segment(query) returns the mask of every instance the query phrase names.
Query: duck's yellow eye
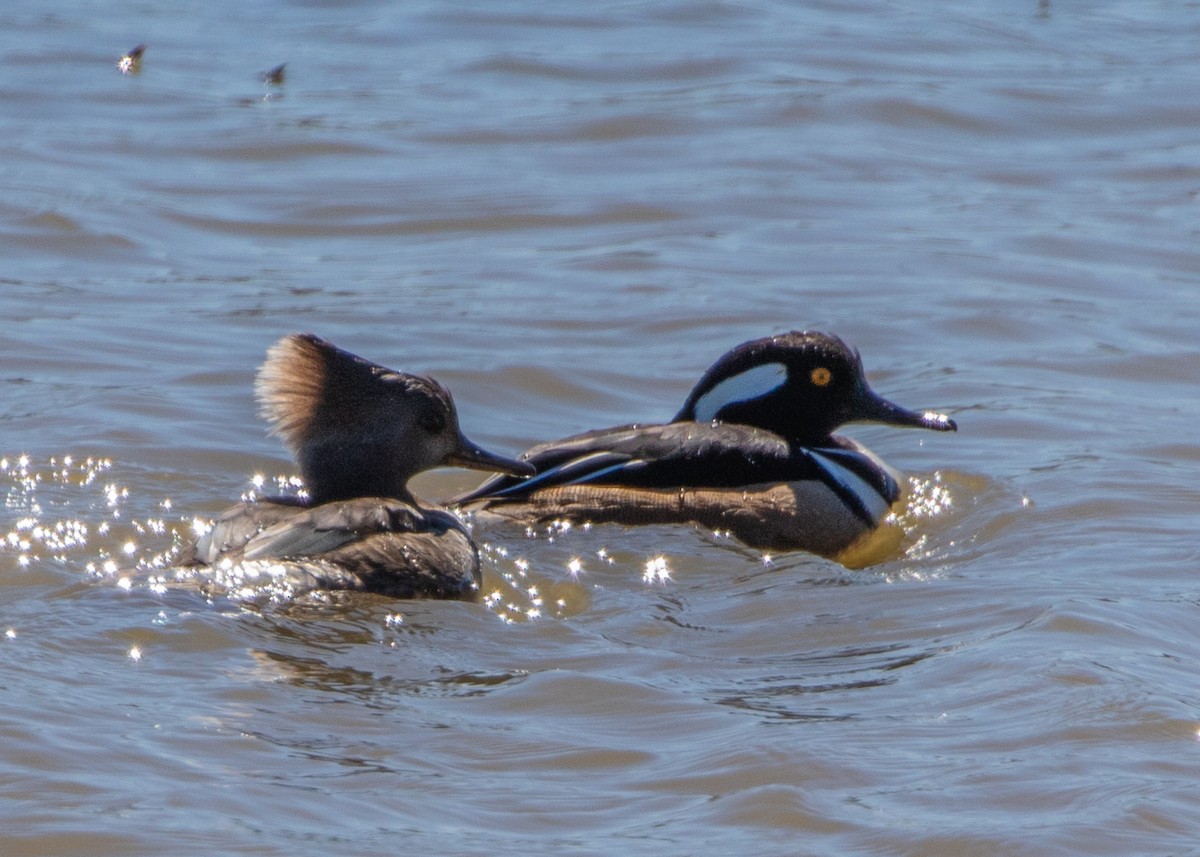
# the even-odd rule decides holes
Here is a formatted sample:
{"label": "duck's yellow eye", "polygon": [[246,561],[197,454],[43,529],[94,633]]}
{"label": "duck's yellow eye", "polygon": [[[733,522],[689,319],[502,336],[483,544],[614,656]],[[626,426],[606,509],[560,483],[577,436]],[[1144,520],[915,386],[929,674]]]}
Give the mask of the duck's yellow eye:
{"label": "duck's yellow eye", "polygon": [[812,370],[810,374],[810,380],[815,386],[824,387],[828,385],[832,380],[832,373],[828,368],[822,367],[817,367]]}

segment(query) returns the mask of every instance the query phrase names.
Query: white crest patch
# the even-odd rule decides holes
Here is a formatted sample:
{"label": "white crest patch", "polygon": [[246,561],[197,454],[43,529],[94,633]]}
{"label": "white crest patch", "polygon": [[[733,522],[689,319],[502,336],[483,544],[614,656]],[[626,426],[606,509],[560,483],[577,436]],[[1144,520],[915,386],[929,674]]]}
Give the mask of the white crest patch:
{"label": "white crest patch", "polygon": [[781,363],[770,363],[757,366],[723,380],[697,399],[694,409],[696,422],[711,422],[722,408],[733,403],[747,401],[763,397],[782,386],[787,381],[787,366]]}

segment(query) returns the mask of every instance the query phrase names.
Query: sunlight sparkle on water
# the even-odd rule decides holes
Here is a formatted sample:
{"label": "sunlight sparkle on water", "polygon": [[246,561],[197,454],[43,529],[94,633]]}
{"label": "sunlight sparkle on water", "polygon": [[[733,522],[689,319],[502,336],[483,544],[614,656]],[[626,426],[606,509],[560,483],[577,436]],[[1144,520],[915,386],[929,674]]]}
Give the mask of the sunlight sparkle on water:
{"label": "sunlight sparkle on water", "polygon": [[128,498],[129,494],[129,490],[114,483],[107,484],[104,490],[109,506],[114,508],[122,501]]}
{"label": "sunlight sparkle on water", "polygon": [[665,556],[660,555],[647,561],[645,565],[642,577],[646,583],[656,583],[665,584],[671,580],[671,572]]}
{"label": "sunlight sparkle on water", "polygon": [[530,601],[531,607],[526,609],[526,616],[530,619],[534,619],[541,616],[541,608],[543,604],[543,600],[539,593],[538,586],[531,586],[526,590]]}
{"label": "sunlight sparkle on water", "polygon": [[[274,491],[284,495],[294,495],[305,499],[308,495],[299,476],[288,474],[281,474],[273,477]],[[268,481],[265,474],[255,473],[249,479],[250,485],[249,489],[241,493],[239,499],[243,502],[250,502],[258,499]]]}
{"label": "sunlight sparkle on water", "polygon": [[936,471],[930,479],[909,478],[911,494],[906,510],[906,515],[915,519],[935,517],[948,511],[953,506],[953,499],[948,489],[942,482],[941,474]]}
{"label": "sunlight sparkle on water", "polygon": [[[6,508],[17,513],[11,532],[0,532],[0,553],[12,551],[19,567],[28,567],[36,561],[48,560],[82,569],[88,576],[116,578],[118,568],[141,567],[164,567],[173,561],[178,545],[165,543],[165,538],[155,547],[152,537],[169,537],[174,523],[165,518],[125,519],[120,508],[137,509],[146,503],[137,503],[130,490],[114,481],[102,482],[96,478],[113,467],[110,459],[78,456],[67,454],[33,462],[28,455],[0,457],[0,491],[4,491]],[[152,504],[157,508],[170,509],[170,499]],[[158,553],[143,556],[145,546]],[[162,589],[152,579],[148,585],[153,589]],[[82,550],[92,551],[92,556],[79,556]],[[60,517],[49,517],[54,510]]]}
{"label": "sunlight sparkle on water", "polygon": [[116,62],[116,67],[121,74],[127,76],[131,76],[139,74],[141,70],[142,57],[145,50],[145,45],[138,45],[120,57]]}

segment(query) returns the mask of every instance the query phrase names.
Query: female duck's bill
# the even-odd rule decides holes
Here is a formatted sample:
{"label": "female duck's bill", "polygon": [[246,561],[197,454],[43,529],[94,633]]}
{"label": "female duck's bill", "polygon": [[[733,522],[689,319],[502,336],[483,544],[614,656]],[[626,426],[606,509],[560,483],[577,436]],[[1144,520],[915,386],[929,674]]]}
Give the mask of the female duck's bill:
{"label": "female duck's bill", "polygon": [[455,502],[527,525],[558,518],[628,524],[691,522],[716,531],[729,532],[750,546],[773,550],[805,550],[860,565],[861,545],[870,541],[901,494],[899,474],[863,446],[832,432],[848,422],[870,421],[942,431],[957,430],[954,421],[940,414],[912,412],[880,397],[867,384],[860,357],[839,338],[819,332],[794,332],[744,343],[722,356],[702,377],[670,424],[624,426],[599,430],[535,446],[522,455],[537,467],[537,474],[524,482],[497,475]]}
{"label": "female duck's bill", "polygon": [[532,465],[485,451],[462,435],[451,394],[433,379],[394,371],[351,354],[312,334],[293,334],[273,345],[257,377],[256,391],[263,415],[296,458],[309,495],[304,498],[266,498],[229,508],[193,546],[185,565],[217,569],[227,577],[248,562],[265,564],[274,587],[285,585],[292,593],[310,589],[351,589],[399,597],[474,598],[480,583],[478,554],[464,527],[451,513],[419,503],[408,491],[408,479],[420,472],[443,464],[497,470],[521,477],[533,473]]}

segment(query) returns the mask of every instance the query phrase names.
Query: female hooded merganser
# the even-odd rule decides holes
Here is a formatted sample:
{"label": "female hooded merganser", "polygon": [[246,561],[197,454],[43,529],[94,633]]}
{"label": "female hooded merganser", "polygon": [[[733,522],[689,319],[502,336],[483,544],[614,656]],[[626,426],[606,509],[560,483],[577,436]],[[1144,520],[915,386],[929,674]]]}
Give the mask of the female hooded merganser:
{"label": "female hooded merganser", "polygon": [[480,583],[478,552],[460,521],[448,512],[419,505],[406,487],[411,476],[441,465],[497,470],[519,476],[534,473],[530,464],[494,455],[473,444],[461,433],[450,392],[430,378],[396,372],[347,352],[312,334],[293,334],[272,345],[256,379],[256,394],[264,417],[295,456],[309,494],[308,498],[268,498],[240,504],[224,512],[195,544],[185,565],[229,568],[247,561],[268,560],[293,591],[316,589],[364,590],[395,597],[473,599]]}
{"label": "female hooded merganser", "polygon": [[804,550],[850,563],[845,557],[862,555],[863,537],[875,531],[901,493],[897,474],[864,446],[832,432],[843,424],[860,420],[954,432],[956,423],[942,414],[910,412],[876,395],[867,384],[859,354],[835,336],[817,332],[793,332],[743,343],[725,354],[703,376],[671,423],[603,429],[534,446],[522,455],[538,472],[525,481],[497,475],[452,502],[527,524],[557,519],[628,524],[693,522],[717,531],[727,531],[751,547],[774,550]]}

